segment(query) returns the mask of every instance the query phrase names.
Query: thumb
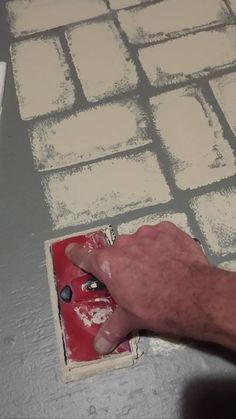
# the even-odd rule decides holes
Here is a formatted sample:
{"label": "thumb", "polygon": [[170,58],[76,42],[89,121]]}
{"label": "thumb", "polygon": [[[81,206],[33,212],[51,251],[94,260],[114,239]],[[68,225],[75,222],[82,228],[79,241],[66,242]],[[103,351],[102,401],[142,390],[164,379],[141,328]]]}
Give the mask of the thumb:
{"label": "thumb", "polygon": [[97,353],[105,355],[113,351],[126,336],[132,331],[136,329],[136,325],[137,321],[136,317],[130,314],[120,307],[118,306],[109,318],[104,322],[99,331],[95,337],[94,342],[94,346]]}

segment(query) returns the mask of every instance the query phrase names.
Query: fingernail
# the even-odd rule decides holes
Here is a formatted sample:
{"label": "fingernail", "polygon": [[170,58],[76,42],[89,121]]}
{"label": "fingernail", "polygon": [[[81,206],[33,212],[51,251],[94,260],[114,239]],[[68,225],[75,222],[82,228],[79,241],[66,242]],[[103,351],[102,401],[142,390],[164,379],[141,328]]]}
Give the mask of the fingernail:
{"label": "fingernail", "polygon": [[77,244],[75,243],[71,243],[67,245],[65,249],[65,252],[66,256],[71,257],[73,253],[73,251],[77,246]]}
{"label": "fingernail", "polygon": [[94,345],[96,352],[100,354],[107,354],[113,351],[115,348],[114,344],[113,344],[104,338],[102,337],[97,337],[96,339],[95,337]]}

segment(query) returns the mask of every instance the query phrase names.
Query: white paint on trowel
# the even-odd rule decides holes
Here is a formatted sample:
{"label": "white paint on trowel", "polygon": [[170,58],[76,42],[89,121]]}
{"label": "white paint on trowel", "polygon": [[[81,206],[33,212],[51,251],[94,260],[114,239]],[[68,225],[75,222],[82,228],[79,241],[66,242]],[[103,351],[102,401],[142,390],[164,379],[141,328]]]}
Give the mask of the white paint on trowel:
{"label": "white paint on trowel", "polygon": [[90,309],[89,308],[86,304],[80,304],[80,306],[74,309],[76,313],[80,319],[86,327],[90,327],[94,324],[98,325],[104,323],[107,319],[112,313],[113,312],[112,308],[108,306],[109,307],[102,308],[94,307]]}
{"label": "white paint on trowel", "polygon": [[2,105],[4,92],[5,82],[6,74],[7,64],[4,62],[0,62],[0,116],[1,118],[2,109]]}
{"label": "white paint on trowel", "polygon": [[91,164],[78,169],[71,170],[45,175],[43,179],[43,185],[47,202],[49,206],[54,228],[62,228],[71,225],[76,225],[101,219],[106,217],[124,213],[130,210],[141,208],[160,203],[168,202],[171,198],[168,186],[160,169],[156,155],[149,151],[141,153],[136,153],[128,156],[115,158]]}

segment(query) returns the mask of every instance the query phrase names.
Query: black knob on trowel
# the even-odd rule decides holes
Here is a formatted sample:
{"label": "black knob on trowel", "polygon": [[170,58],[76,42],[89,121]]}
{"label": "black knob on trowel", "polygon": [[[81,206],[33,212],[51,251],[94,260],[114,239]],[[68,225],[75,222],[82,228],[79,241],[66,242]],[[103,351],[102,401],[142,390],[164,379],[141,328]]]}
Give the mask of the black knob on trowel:
{"label": "black knob on trowel", "polygon": [[69,303],[72,299],[72,290],[70,286],[68,285],[67,285],[61,290],[60,295],[60,297],[64,302]]}

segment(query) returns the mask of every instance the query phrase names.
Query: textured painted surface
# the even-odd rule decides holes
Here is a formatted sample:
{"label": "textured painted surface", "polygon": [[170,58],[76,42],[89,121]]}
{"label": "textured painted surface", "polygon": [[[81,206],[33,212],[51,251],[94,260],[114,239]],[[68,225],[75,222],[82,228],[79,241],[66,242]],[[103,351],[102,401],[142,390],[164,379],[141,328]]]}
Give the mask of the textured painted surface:
{"label": "textured painted surface", "polygon": [[147,126],[147,120],[145,114],[140,108],[137,101],[123,101],[97,107],[90,110],[71,115],[66,118],[58,119],[52,118],[47,121],[41,121],[35,124],[31,134],[32,150],[38,170],[48,170],[68,166],[73,164],[91,160],[134,148],[145,145],[151,141],[148,135]]}
{"label": "textured painted surface", "polygon": [[[74,88],[69,75],[69,68],[66,62],[60,43],[59,38],[36,38],[12,44],[11,49],[11,53],[14,73],[16,81],[16,87],[21,115],[22,119],[27,120],[52,112],[57,111],[64,110],[72,107],[75,99],[74,94]],[[32,64],[31,70],[29,72],[29,59]]]}
{"label": "textured painted surface", "polygon": [[221,0],[217,1],[211,1],[207,2],[204,0],[165,0],[155,4],[151,5],[145,8],[134,8],[127,10],[123,10],[118,13],[118,17],[121,24],[122,28],[126,33],[130,42],[135,44],[139,44],[159,41],[184,34],[202,28],[226,23],[230,17],[229,13],[225,5]]}
{"label": "textured painted surface", "polygon": [[[150,2],[138,0],[110,0],[103,3],[114,8],[103,15],[89,18],[86,24],[79,22],[88,18],[81,13],[78,19],[73,17],[76,26],[68,24],[69,2],[65,0],[67,15],[61,16],[59,3],[52,16],[47,15],[44,21],[37,19],[39,33],[30,34],[19,40],[11,35],[3,0],[0,4],[0,60],[8,61],[8,72],[0,131],[0,208],[1,218],[0,287],[0,351],[0,416],[8,418],[125,418],[189,418],[202,417],[197,411],[200,382],[211,380],[214,384],[218,377],[225,383],[231,379],[235,387],[235,366],[232,361],[233,357],[226,351],[186,342],[171,342],[152,336],[143,335],[140,345],[144,354],[133,368],[113,372],[66,385],[61,384],[54,328],[50,305],[43,247],[43,242],[57,236],[112,222],[119,231],[130,232],[143,223],[153,223],[169,218],[201,240],[212,263],[235,269],[236,252],[235,245],[235,177],[228,162],[221,172],[212,168],[206,175],[200,169],[198,185],[191,186],[191,170],[181,174],[182,180],[190,188],[179,191],[172,163],[178,155],[196,168],[200,151],[206,150],[202,163],[203,167],[214,151],[213,145],[221,145],[224,150],[236,150],[234,117],[235,25],[227,26],[222,21],[221,30],[213,31],[212,27],[183,36],[175,28],[180,28],[183,17],[188,15],[187,8],[168,30],[172,39],[150,48],[148,60],[140,62],[139,58],[144,50],[128,43],[126,34],[119,26],[117,9],[132,8],[134,13],[150,6]],[[196,113],[191,106],[185,108],[186,117],[174,118],[174,106],[168,106],[160,119],[155,117],[164,105],[164,101],[152,112],[150,101],[164,98],[173,90],[173,97],[179,96],[172,80],[188,85],[193,78],[196,84],[190,87],[201,91],[204,99],[193,108],[202,110]],[[82,58],[84,68],[92,66],[93,73],[76,71],[77,52],[75,43],[73,58],[65,35],[86,27],[86,35],[93,32],[95,26],[99,33],[85,39]],[[51,217],[42,185],[42,179],[57,180],[58,193],[63,205],[59,206],[58,218]],[[12,50],[24,47],[25,59],[21,54],[12,74],[9,46],[13,43]],[[77,176],[85,182],[86,173],[89,192],[82,201],[80,185],[68,181]],[[201,7],[207,8],[224,7],[226,3],[235,9],[235,2],[212,0]],[[106,187],[112,179],[112,172],[120,195]],[[127,83],[126,67],[133,68],[131,83]],[[105,27],[113,36],[102,38],[100,29]],[[134,101],[138,105],[121,108],[119,104]],[[150,84],[145,74],[147,62],[150,67]],[[86,77],[92,80],[89,90],[84,89]],[[22,11],[15,21],[24,22],[26,17]],[[114,62],[119,63],[110,77],[103,77],[114,67]],[[195,32],[196,27],[186,23],[186,31]],[[40,56],[35,56],[37,48],[32,48],[32,41],[36,46],[40,44]],[[54,3],[38,2],[38,17],[42,16],[40,5]],[[90,202],[86,214],[77,212],[81,207],[85,211],[86,202]],[[104,114],[109,109],[110,120],[104,124]],[[128,189],[133,181],[135,194],[129,194]],[[147,32],[154,33],[151,22],[146,27]],[[166,73],[156,73],[157,63]],[[48,32],[43,32],[50,21],[53,26]],[[73,199],[66,199],[73,185]],[[181,136],[183,141],[181,148],[175,146]],[[192,156],[188,141],[197,152]],[[198,137],[206,132],[204,144]],[[66,174],[60,186],[59,178],[62,173]],[[21,26],[21,34],[31,29]],[[169,131],[163,131],[169,118]],[[206,18],[207,14],[200,9],[200,16]],[[51,39],[58,39],[55,45],[47,41]],[[31,0],[32,11],[37,0]],[[13,7],[17,2],[9,2],[8,7]],[[174,127],[179,136],[174,140]],[[96,120],[103,122],[96,128]],[[137,155],[141,156],[140,161],[134,160]],[[89,8],[90,0],[83,4]],[[193,392],[189,401],[189,388]],[[152,1],[157,5],[165,2]],[[112,53],[118,51],[114,60]],[[106,204],[102,209],[102,198]],[[167,17],[163,23],[169,24]]]}
{"label": "textured painted surface", "polygon": [[67,0],[67,3],[63,0],[14,0],[7,3],[7,7],[9,22],[11,30],[15,37],[23,36],[29,34],[40,32],[53,28],[95,17],[100,15],[106,13],[107,9],[103,0]]}
{"label": "textured painted surface", "polygon": [[136,69],[130,58],[130,55],[123,42],[113,22],[85,24],[68,31],[66,35],[78,76],[80,78],[84,92],[88,101],[94,102],[102,98],[127,91],[136,87],[138,81]]}
{"label": "textured painted surface", "polygon": [[220,106],[221,106],[224,113],[230,126],[236,136],[236,114],[235,110],[236,96],[236,73],[231,73],[224,76],[214,79],[210,81],[210,85],[217,99]]}
{"label": "textured painted surface", "polygon": [[163,43],[144,48],[139,51],[139,57],[145,71],[150,82],[153,86],[162,86],[184,81],[197,77],[209,74],[209,70],[220,68],[226,68],[236,64],[236,43],[235,45],[236,29],[234,26],[229,26],[223,29],[225,30],[203,31],[198,33]]}

